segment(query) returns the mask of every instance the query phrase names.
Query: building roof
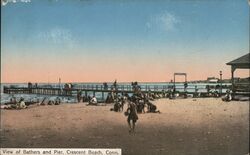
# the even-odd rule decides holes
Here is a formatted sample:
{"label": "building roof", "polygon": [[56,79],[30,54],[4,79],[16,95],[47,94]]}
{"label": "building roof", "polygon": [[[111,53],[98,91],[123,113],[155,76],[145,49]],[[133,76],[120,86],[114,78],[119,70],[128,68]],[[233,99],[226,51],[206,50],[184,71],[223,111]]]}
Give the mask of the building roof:
{"label": "building roof", "polygon": [[227,63],[225,64],[233,66],[237,68],[250,68],[250,53],[247,54],[242,56],[238,58]]}

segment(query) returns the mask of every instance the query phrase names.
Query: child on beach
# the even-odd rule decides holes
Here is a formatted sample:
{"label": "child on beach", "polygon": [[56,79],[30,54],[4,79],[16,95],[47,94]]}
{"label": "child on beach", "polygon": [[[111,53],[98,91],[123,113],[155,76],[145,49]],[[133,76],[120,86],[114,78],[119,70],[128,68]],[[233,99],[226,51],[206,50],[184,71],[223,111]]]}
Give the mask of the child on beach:
{"label": "child on beach", "polygon": [[137,111],[136,106],[136,104],[132,102],[128,102],[128,108],[126,112],[125,111],[125,116],[128,116],[127,120],[129,127],[129,132],[134,132],[135,128],[135,124],[138,119]]}

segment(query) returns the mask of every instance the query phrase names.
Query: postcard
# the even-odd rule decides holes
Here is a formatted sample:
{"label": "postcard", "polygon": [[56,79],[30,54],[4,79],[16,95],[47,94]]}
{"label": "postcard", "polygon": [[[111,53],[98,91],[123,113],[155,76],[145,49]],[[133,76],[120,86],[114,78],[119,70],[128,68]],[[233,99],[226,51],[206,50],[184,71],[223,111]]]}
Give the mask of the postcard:
{"label": "postcard", "polygon": [[1,99],[0,154],[7,155],[136,155],[249,155],[249,111],[250,89],[249,18],[250,0],[117,0],[1,0]]}

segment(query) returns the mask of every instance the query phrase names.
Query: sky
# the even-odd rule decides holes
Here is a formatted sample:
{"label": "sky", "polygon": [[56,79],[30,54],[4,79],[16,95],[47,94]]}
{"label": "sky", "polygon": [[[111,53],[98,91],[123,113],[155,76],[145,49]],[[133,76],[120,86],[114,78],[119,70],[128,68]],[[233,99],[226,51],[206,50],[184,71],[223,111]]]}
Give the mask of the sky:
{"label": "sky", "polygon": [[[226,63],[249,52],[249,5],[247,0],[156,0],[108,0],[104,1],[100,0],[2,0],[1,15],[1,82],[57,82],[60,77],[63,82],[110,82],[116,80],[120,82],[129,82],[133,81],[146,82],[168,82],[172,79],[175,72],[184,72],[188,74],[188,80],[204,80],[208,77],[219,77],[219,71],[223,71],[223,78],[231,78],[231,69]],[[236,76],[249,77],[249,70],[236,70]],[[181,76],[176,80],[184,80]]]}

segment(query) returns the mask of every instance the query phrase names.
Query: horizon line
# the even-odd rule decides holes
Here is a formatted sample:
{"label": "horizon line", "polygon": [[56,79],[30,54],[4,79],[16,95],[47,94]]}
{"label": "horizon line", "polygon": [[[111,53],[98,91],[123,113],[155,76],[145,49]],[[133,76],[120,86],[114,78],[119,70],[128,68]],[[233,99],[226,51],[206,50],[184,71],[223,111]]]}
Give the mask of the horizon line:
{"label": "horizon line", "polygon": [[[120,81],[122,82],[117,81],[117,83],[129,83],[133,82],[144,83],[171,83],[171,81],[144,81],[146,82],[142,81],[138,81],[134,80],[136,81]],[[113,83],[116,81],[111,81],[95,82],[94,81],[88,82],[81,82],[83,81],[79,82],[75,81],[70,82],[66,81],[67,82],[61,82],[61,84],[64,83],[101,83],[99,84],[106,83]],[[28,83],[31,81],[26,82],[28,81],[24,82],[0,82],[0,84],[21,84]],[[48,84],[52,84],[59,83],[58,81],[56,82],[30,82],[33,83],[37,83]],[[207,79],[202,79],[204,80],[187,80],[187,82],[194,82],[203,81],[207,81]],[[176,83],[185,82],[185,80],[181,81],[175,81]],[[224,78],[226,79],[221,79],[224,80],[231,80],[231,78]],[[241,79],[250,78],[250,76],[248,77],[244,77]],[[240,77],[233,77],[236,78],[242,78]]]}

